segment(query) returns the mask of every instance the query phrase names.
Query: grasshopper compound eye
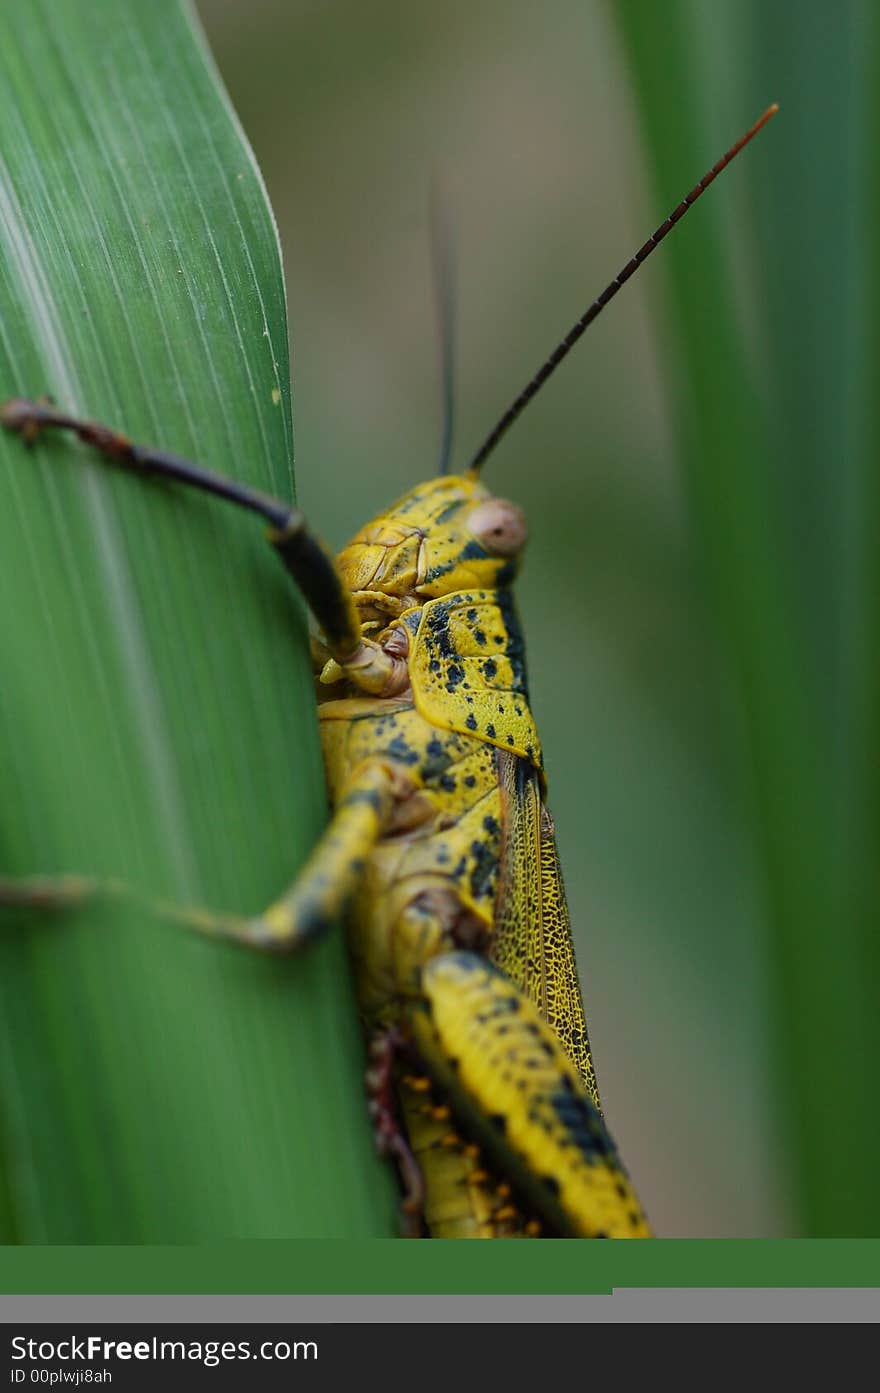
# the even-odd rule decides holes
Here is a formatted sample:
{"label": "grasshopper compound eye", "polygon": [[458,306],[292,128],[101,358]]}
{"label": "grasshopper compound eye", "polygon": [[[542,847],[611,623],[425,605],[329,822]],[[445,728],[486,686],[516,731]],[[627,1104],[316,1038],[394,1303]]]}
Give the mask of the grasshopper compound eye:
{"label": "grasshopper compound eye", "polygon": [[467,520],[467,528],[490,555],[511,556],[519,552],[527,540],[528,530],[525,517],[521,509],[512,502],[498,498],[492,498],[479,505]]}

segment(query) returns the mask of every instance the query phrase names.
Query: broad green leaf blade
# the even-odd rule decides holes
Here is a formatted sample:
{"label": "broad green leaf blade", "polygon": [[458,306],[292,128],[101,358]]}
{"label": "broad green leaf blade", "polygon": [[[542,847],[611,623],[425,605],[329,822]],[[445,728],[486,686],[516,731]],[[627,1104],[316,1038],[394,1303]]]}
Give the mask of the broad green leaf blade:
{"label": "broad green leaf blade", "polygon": [[[117,876],[154,895],[237,910],[256,909],[292,879],[322,825],[324,792],[301,605],[253,521],[214,501],[124,476],[68,440],[46,440],[31,452],[6,436],[0,442],[0,635],[1,873],[81,871]],[[189,14],[174,0],[35,0],[5,9],[0,24],[0,396],[51,394],[62,404],[283,496],[291,496],[291,441],[285,307],[276,235],[260,177]],[[117,909],[35,919],[5,914],[0,925],[0,1133],[6,1238],[24,1242],[187,1242],[229,1237],[364,1236],[394,1232],[390,1183],[373,1155],[361,1089],[362,1047],[340,937],[298,961],[269,961]]]}

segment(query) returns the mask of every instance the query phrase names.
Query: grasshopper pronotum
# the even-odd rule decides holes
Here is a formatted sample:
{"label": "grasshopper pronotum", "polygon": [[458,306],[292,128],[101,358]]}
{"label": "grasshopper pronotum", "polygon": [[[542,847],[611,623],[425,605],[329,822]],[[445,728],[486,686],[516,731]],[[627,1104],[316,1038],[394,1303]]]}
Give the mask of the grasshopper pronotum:
{"label": "grasshopper pronotum", "polygon": [[[777,110],[774,105],[710,170],[584,313],[501,418],[462,474],[439,473],[377,516],[333,560],[296,509],[163,451],[137,445],[112,429],[70,416],[50,403],[13,399],[0,408],[2,426],[31,441],[43,430],[69,430],[124,468],[205,490],[259,515],[268,524],[270,541],[306,599],[319,627],[313,646],[332,819],[298,879],[274,904],[253,919],[166,907],[164,912],[199,930],[266,950],[303,948],[345,913],[370,1051],[367,1079],[377,1143],[395,1162],[403,1184],[402,1208],[408,1233],[436,1236],[650,1236],[650,1229],[604,1123],[589,1045],[537,734],[528,703],[522,641],[510,592],[527,532],[518,507],[490,494],[479,472],[502,436],[590,324],[710,183]],[[83,880],[0,882],[0,902],[58,908],[88,894],[125,892]]]}

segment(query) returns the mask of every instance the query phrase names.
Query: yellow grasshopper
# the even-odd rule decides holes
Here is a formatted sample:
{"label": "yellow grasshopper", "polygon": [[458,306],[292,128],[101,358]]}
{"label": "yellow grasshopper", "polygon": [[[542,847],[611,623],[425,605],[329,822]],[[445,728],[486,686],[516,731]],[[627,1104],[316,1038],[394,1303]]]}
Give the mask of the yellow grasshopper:
{"label": "yellow grasshopper", "polygon": [[[253,919],[165,906],[162,911],[199,930],[263,949],[299,950],[346,916],[361,1008],[369,1035],[368,1093],[377,1142],[399,1169],[407,1233],[443,1237],[545,1236],[648,1237],[651,1231],[601,1114],[553,828],[547,808],[540,742],[529,704],[522,639],[510,591],[528,531],[521,511],[481,483],[480,468],[506,431],[593,320],[717,175],[775,112],[772,106],[702,179],[583,315],[500,420],[462,475],[442,473],[412,490],[361,530],[334,560],[296,509],[163,451],[135,444],[115,430],[70,416],[47,401],[11,400],[0,409],[0,422],[30,442],[43,430],[69,430],[124,468],[203,489],[255,513],[268,522],[270,542],[302,592],[319,626],[313,644],[321,734],[333,817],[298,879],[276,902]],[[0,903],[58,907],[88,895],[121,890],[83,880],[0,882]]]}

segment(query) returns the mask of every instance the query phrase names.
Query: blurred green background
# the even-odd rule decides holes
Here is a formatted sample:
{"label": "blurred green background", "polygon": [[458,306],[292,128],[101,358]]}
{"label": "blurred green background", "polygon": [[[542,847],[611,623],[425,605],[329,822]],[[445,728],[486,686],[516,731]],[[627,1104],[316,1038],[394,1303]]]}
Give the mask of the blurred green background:
{"label": "blurred green background", "polygon": [[773,99],[781,114],[627,288],[497,451],[486,477],[527,509],[533,536],[518,592],[597,1061],[610,1121],[659,1233],[672,1236],[880,1233],[874,1178],[880,1161],[873,1079],[876,1059],[877,673],[876,482],[878,11],[866,0],[673,0],[399,3],[382,0],[198,0],[198,10],[267,182],[284,245],[292,350],[298,496],[318,528],[334,544],[434,467],[440,432],[437,336],[429,268],[428,189],[433,174],[444,190],[457,247],[457,458],[461,465],[555,341],[692,184]]}

